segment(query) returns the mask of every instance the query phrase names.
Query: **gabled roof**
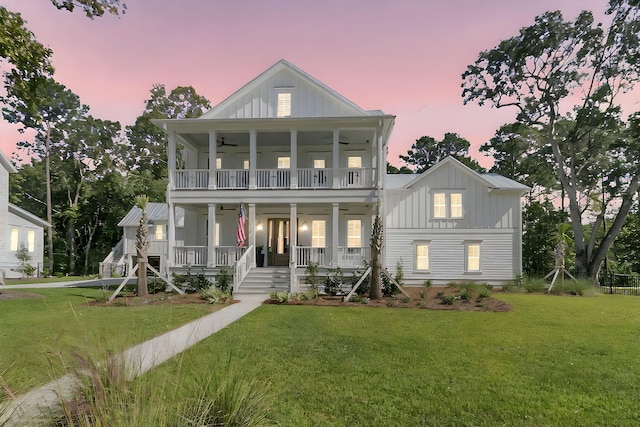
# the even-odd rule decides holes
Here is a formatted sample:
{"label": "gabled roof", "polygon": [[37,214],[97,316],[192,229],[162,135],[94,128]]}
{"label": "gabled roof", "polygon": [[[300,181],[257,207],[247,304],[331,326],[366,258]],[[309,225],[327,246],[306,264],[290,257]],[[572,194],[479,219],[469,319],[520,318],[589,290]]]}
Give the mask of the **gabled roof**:
{"label": "gabled roof", "polygon": [[17,170],[7,157],[6,157],[2,151],[1,149],[0,151],[0,165],[1,165],[10,173],[17,173]]}
{"label": "gabled roof", "polygon": [[447,165],[450,165],[460,169],[475,179],[479,181],[491,189],[496,190],[516,190],[523,193],[529,190],[527,186],[498,174],[492,173],[479,173],[471,169],[450,155],[419,175],[397,175],[389,181],[389,179],[392,175],[387,175],[387,185],[389,189],[407,189],[411,187],[417,182]]}
{"label": "gabled roof", "polygon": [[[168,204],[165,203],[149,202],[146,207],[147,222],[160,221],[168,221]],[[143,210],[136,206],[134,206],[117,225],[121,227],[130,226],[138,226]],[[184,215],[184,209],[178,207],[176,210],[176,221],[180,222]]]}
{"label": "gabled roof", "polygon": [[8,212],[20,217],[32,223],[37,226],[42,227],[47,227],[51,225],[48,222],[25,210],[9,202],[8,207]]}
{"label": "gabled roof", "polygon": [[281,72],[286,72],[293,73],[307,84],[322,92],[344,107],[347,111],[351,111],[353,116],[370,116],[385,115],[380,110],[366,111],[354,103],[322,83],[286,60],[282,59],[259,75],[207,112],[200,116],[200,119],[210,119],[215,118],[230,105],[231,105],[242,99],[244,95],[265,84],[272,77]]}

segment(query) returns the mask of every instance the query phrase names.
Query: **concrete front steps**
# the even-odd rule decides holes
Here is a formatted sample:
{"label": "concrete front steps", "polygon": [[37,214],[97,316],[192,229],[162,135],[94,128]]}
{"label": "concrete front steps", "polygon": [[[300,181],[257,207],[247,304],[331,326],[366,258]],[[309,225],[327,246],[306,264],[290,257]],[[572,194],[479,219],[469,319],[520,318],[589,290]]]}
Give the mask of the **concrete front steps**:
{"label": "concrete front steps", "polygon": [[287,267],[263,267],[259,268],[252,268],[248,273],[244,280],[240,285],[238,290],[233,294],[268,294],[272,292],[288,292],[290,284],[290,269]]}

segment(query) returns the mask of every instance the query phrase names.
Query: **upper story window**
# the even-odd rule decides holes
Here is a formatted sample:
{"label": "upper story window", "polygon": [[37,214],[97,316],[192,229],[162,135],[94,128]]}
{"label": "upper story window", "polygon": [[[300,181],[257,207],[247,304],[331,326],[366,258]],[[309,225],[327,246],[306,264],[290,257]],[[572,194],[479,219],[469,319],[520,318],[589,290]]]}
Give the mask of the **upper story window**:
{"label": "upper story window", "polygon": [[155,225],[155,240],[164,240],[164,226],[162,225]]}
{"label": "upper story window", "polygon": [[323,169],[327,166],[324,165],[326,164],[325,159],[314,159],[313,162],[313,167],[316,169]]}
{"label": "upper story window", "polygon": [[349,156],[347,160],[347,167],[350,168],[362,168],[362,157],[360,156]]}
{"label": "upper story window", "polygon": [[442,219],[449,218],[453,218],[455,219],[463,217],[463,194],[459,191],[437,191],[433,193],[432,201],[433,203],[433,218]]}
{"label": "upper story window", "polygon": [[291,92],[279,91],[277,94],[277,117],[291,117]]}
{"label": "upper story window", "polygon": [[289,169],[290,167],[290,157],[278,157],[277,160],[277,168],[280,169]]}
{"label": "upper story window", "polygon": [[245,159],[242,162],[243,169],[245,170],[249,170],[250,166],[249,160]]}
{"label": "upper story window", "polygon": [[217,156],[215,164],[216,169],[222,169],[222,158]]}
{"label": "upper story window", "polygon": [[19,247],[19,228],[11,228],[10,237],[10,251],[18,251]]}

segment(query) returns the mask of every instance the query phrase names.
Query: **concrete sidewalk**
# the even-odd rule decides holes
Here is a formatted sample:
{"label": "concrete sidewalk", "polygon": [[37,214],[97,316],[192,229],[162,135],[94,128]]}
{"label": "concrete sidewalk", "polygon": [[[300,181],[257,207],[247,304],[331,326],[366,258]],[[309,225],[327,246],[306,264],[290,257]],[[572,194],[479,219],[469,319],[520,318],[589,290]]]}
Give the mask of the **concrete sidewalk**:
{"label": "concrete sidewalk", "polygon": [[[267,297],[267,294],[244,294],[239,296],[238,302],[150,340],[126,350],[122,355],[123,359],[126,363],[126,368],[135,376],[139,375],[160,364],[227,326],[260,306]],[[0,418],[0,426],[6,420],[5,427],[19,427],[32,424],[32,420],[37,420],[41,413],[41,409],[52,407],[58,404],[60,396],[69,396],[76,381],[74,377],[68,375],[20,396],[9,405],[5,417]]]}

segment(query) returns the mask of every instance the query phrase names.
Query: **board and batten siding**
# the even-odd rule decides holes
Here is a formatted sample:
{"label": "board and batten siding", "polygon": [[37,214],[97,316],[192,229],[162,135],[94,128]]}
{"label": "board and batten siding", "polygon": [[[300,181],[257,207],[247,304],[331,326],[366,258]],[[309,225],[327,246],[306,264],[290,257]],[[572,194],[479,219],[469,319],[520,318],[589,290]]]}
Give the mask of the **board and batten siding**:
{"label": "board and batten siding", "polygon": [[[450,282],[465,282],[488,283],[494,285],[501,285],[505,282],[514,279],[514,271],[519,271],[519,260],[515,257],[519,252],[514,250],[515,230],[502,229],[498,230],[427,230],[405,229],[387,229],[385,239],[385,265],[393,275],[399,262],[402,266],[405,285],[421,285],[426,280],[431,280],[434,285],[444,285]],[[465,246],[468,242],[479,243],[481,250],[480,263],[480,272],[466,273],[465,268],[466,261]],[[415,271],[415,247],[416,243],[427,243],[429,247],[429,271]]]}
{"label": "board and batten siding", "polygon": [[7,253],[9,248],[10,232],[8,225],[8,211],[9,189],[8,179],[9,173],[0,163],[0,261]]}
{"label": "board and batten siding", "polygon": [[271,77],[263,84],[253,90],[248,92],[235,102],[227,106],[217,113],[217,118],[245,119],[250,118],[276,118],[277,91],[290,91],[292,95],[291,104],[291,117],[332,117],[353,115],[353,110],[345,106],[323,91],[307,82],[297,75],[286,70],[282,70]]}
{"label": "board and batten siding", "polygon": [[[410,189],[387,190],[385,201],[386,208],[386,228],[441,229],[473,229],[480,228],[511,229],[519,226],[520,196],[512,192],[501,190],[490,191],[486,184],[457,168],[450,167],[441,169],[430,175],[425,179],[415,183]],[[432,200],[434,192],[440,190],[460,190],[463,195],[463,219],[432,219],[433,211]]]}

